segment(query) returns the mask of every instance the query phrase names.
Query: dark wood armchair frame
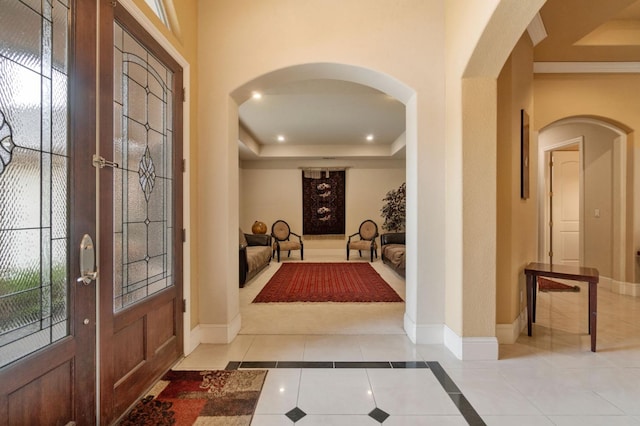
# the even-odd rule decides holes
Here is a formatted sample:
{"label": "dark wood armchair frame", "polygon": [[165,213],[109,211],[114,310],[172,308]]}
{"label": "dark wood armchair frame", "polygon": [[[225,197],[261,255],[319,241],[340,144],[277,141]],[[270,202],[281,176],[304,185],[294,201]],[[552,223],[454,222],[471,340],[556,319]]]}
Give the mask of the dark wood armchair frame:
{"label": "dark wood armchair frame", "polygon": [[[379,235],[378,228],[377,224],[372,220],[369,219],[362,222],[360,225],[358,232],[353,234],[349,235],[347,244],[346,248],[347,260],[349,260],[350,255],[350,251],[351,239],[356,236],[360,236],[360,241],[365,240],[371,242],[370,247],[370,253],[371,263],[374,259],[374,254],[376,259],[378,256],[377,252],[376,239]],[[375,227],[375,234],[370,240],[362,238],[361,231],[363,226],[369,222],[373,223]],[[361,250],[358,250],[359,255],[362,256]]]}
{"label": "dark wood armchair frame", "polygon": [[[297,237],[300,245],[300,252],[301,260],[304,260],[304,247],[303,243],[302,238],[298,233],[292,232],[290,227],[286,221],[282,220],[277,220],[272,226],[272,230],[271,235],[274,240],[275,248],[273,251],[272,257],[275,257],[277,253],[277,261],[280,262],[281,258],[280,254],[281,250],[280,246],[280,242],[286,241],[290,241],[291,235]],[[275,226],[279,223],[283,223],[287,226],[288,230],[288,234],[286,238],[280,239],[275,235],[274,230]],[[292,250],[288,250],[288,256],[289,258]]]}

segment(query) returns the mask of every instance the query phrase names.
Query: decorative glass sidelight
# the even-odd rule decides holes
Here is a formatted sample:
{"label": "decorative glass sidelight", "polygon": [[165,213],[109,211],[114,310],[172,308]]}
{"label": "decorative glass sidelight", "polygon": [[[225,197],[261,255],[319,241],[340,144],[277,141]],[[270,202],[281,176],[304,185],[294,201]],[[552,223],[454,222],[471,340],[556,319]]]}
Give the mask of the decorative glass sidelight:
{"label": "decorative glass sidelight", "polygon": [[0,368],[69,335],[69,262],[68,258],[69,238],[68,210],[69,196],[68,183],[71,158],[68,133],[68,50],[69,0],[0,0],[0,129]]}
{"label": "decorative glass sidelight", "polygon": [[172,112],[174,95],[171,90],[173,73],[159,61],[140,43],[116,22],[114,28],[114,161],[121,166],[114,170],[114,312],[118,311],[139,301],[173,284],[173,188],[174,182],[172,165],[173,153],[173,117]]}

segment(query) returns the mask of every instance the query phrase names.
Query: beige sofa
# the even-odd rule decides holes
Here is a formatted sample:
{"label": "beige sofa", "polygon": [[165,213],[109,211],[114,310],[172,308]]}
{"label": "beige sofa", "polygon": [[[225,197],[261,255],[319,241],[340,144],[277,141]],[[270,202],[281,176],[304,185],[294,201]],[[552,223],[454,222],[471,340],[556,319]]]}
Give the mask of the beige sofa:
{"label": "beige sofa", "polygon": [[241,288],[251,279],[270,263],[272,255],[272,236],[264,234],[245,234],[240,228],[239,239],[239,285]]}
{"label": "beige sofa", "polygon": [[381,235],[381,257],[384,263],[390,266],[395,272],[404,277],[405,275],[405,232],[399,232],[397,233],[387,233]]}

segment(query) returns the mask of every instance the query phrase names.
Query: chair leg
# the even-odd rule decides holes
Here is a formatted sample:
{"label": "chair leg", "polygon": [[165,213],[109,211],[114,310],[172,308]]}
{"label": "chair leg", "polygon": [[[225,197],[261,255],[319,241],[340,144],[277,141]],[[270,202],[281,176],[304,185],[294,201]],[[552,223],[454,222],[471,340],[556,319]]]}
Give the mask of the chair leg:
{"label": "chair leg", "polygon": [[349,260],[350,250],[349,251],[349,246],[347,245],[346,251],[346,255],[347,261]]}
{"label": "chair leg", "polygon": [[280,250],[278,246],[277,251],[277,258],[279,264],[280,262]]}
{"label": "chair leg", "polygon": [[290,254],[291,252],[289,249],[287,257],[290,258]]}
{"label": "chair leg", "polygon": [[370,255],[371,259],[371,262],[373,262],[374,258],[373,260],[374,254],[374,250],[372,246]]}
{"label": "chair leg", "polygon": [[301,260],[304,260],[303,253],[303,247],[301,247],[300,252],[301,256]]}

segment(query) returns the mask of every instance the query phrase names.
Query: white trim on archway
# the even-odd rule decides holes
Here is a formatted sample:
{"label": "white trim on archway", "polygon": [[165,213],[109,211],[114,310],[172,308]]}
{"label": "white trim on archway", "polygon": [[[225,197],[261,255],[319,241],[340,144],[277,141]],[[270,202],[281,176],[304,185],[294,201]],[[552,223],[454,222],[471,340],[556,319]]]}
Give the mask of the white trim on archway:
{"label": "white trim on archway", "polygon": [[[573,124],[586,124],[600,127],[610,130],[617,135],[613,146],[614,166],[613,173],[615,198],[619,201],[613,204],[613,212],[614,230],[618,230],[613,234],[612,271],[612,277],[601,277],[601,285],[610,286],[612,291],[621,294],[638,294],[637,284],[626,282],[628,278],[626,272],[628,262],[632,261],[627,252],[627,211],[629,210],[627,196],[627,159],[628,155],[627,134],[625,130],[605,120],[591,117],[576,116],[558,120],[540,129],[538,136],[547,130],[557,126]],[[545,159],[549,151],[565,145],[565,143],[546,145],[539,145],[538,152],[539,160],[538,164],[539,218],[539,260],[544,262],[544,233],[545,225],[544,204],[545,190],[544,186],[545,176]],[[581,262],[584,258],[582,238],[584,231],[583,227],[584,207],[581,202]],[[583,186],[581,181],[581,200],[584,198]],[[581,143],[580,151],[582,156],[584,143]]]}
{"label": "white trim on archway", "polygon": [[[315,79],[334,79],[352,82],[374,88],[395,98],[405,105],[405,134],[407,147],[415,147],[417,143],[417,104],[415,100],[416,92],[410,87],[389,75],[370,69],[346,64],[334,63],[307,63],[279,69],[259,76],[235,89],[230,95],[237,109],[243,102],[249,99],[254,91],[263,91],[269,87],[287,82]],[[426,343],[419,335],[421,330],[416,321],[417,305],[416,296],[418,283],[415,271],[417,263],[417,241],[410,237],[413,226],[408,213],[407,224],[407,263],[404,329],[410,339],[415,343],[419,341]],[[412,167],[408,161],[405,169],[407,186],[407,212],[417,210],[417,168]],[[442,328],[434,336],[430,336],[428,343],[442,343]]]}

